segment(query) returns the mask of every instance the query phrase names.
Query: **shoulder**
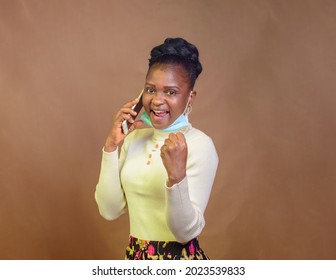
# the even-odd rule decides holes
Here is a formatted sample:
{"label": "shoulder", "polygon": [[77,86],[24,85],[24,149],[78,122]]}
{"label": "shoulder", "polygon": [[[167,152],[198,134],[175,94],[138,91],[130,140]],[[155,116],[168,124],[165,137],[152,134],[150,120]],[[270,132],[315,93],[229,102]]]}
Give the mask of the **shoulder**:
{"label": "shoulder", "polygon": [[217,152],[213,141],[208,135],[201,131],[195,128],[191,128],[185,135],[187,143],[188,149],[188,167],[200,167],[201,165],[202,170],[216,170],[219,160]]}
{"label": "shoulder", "polygon": [[204,155],[211,156],[217,159],[217,153],[213,140],[206,134],[200,130],[193,127],[185,134],[185,135],[189,151],[191,156],[197,154],[195,155],[204,156]]}
{"label": "shoulder", "polygon": [[186,140],[188,144],[193,146],[196,145],[196,146],[201,145],[207,144],[208,145],[212,145],[214,146],[212,139],[206,134],[200,130],[193,127],[191,127],[189,131],[185,134]]}

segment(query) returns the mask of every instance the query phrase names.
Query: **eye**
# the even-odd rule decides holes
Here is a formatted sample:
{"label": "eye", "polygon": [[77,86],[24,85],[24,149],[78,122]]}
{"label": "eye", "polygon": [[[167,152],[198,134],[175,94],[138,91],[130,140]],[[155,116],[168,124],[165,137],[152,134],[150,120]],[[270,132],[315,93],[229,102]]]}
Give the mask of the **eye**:
{"label": "eye", "polygon": [[155,94],[156,91],[155,88],[151,87],[147,87],[146,86],[145,91],[150,94]]}
{"label": "eye", "polygon": [[169,96],[174,96],[178,93],[174,90],[170,89],[166,91],[166,95]]}

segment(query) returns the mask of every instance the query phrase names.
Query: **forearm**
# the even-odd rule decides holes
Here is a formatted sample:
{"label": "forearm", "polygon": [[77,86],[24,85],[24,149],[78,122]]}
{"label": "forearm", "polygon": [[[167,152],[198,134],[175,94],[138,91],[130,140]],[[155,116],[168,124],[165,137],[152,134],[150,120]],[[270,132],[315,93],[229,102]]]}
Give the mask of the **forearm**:
{"label": "forearm", "polygon": [[125,212],[126,203],[123,191],[121,187],[119,174],[118,153],[117,149],[113,152],[107,152],[103,151],[102,161],[101,165],[101,169],[98,183],[96,187],[95,197],[101,216],[108,220],[112,220],[117,218]]}
{"label": "forearm", "polygon": [[201,232],[204,227],[205,223],[203,214],[201,210],[196,206],[198,205],[193,204],[190,198],[188,188],[188,180],[186,176],[181,182],[171,187],[166,187],[166,206],[167,222],[177,241],[183,243],[188,241],[198,236]]}
{"label": "forearm", "polygon": [[204,214],[211,192],[215,177],[218,164],[218,157],[214,146],[212,142],[208,137],[207,139],[189,142],[189,147],[190,153],[188,157],[188,161],[186,171],[186,177],[180,182],[169,188],[169,183],[166,189],[166,213],[168,225],[178,241],[181,242],[186,242],[200,235],[205,225]]}

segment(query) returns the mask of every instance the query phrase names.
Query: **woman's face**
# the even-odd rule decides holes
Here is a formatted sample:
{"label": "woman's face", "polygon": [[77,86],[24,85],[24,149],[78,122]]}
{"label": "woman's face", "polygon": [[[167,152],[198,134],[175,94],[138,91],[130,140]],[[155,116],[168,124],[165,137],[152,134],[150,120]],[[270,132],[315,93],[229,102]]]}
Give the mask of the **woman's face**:
{"label": "woman's face", "polygon": [[163,129],[169,126],[183,113],[189,101],[191,105],[196,95],[196,92],[190,89],[189,79],[186,71],[183,66],[179,65],[162,64],[153,65],[148,71],[144,88],[143,99],[143,105],[145,110],[150,117],[153,127],[157,129]]}

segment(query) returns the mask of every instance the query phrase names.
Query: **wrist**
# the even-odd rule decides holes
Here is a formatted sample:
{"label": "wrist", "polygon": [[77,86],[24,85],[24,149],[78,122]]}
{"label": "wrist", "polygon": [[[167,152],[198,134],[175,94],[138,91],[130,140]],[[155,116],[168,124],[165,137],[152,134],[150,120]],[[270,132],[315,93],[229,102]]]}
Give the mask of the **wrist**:
{"label": "wrist", "polygon": [[105,143],[104,150],[107,152],[112,152],[114,151],[118,148],[118,144],[120,143],[116,143],[115,139],[109,135],[106,140]]}
{"label": "wrist", "polygon": [[166,183],[168,188],[170,188],[176,184],[180,183],[186,176],[186,174],[183,176],[174,178],[168,177],[168,179]]}
{"label": "wrist", "polygon": [[113,152],[117,150],[118,146],[119,145],[109,143],[109,144],[106,143],[104,147],[104,151],[107,152]]}

